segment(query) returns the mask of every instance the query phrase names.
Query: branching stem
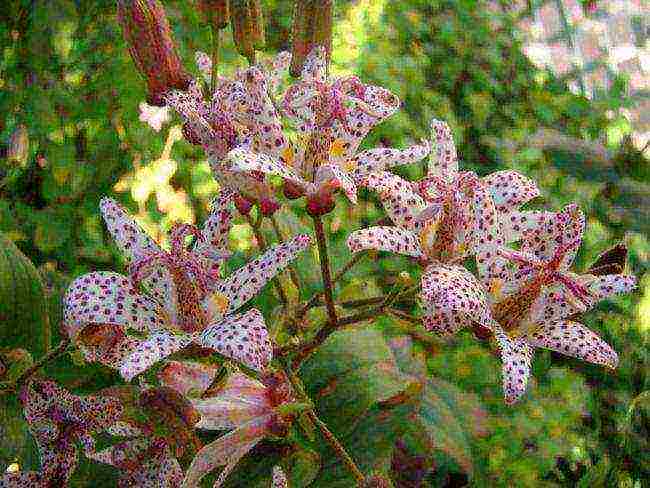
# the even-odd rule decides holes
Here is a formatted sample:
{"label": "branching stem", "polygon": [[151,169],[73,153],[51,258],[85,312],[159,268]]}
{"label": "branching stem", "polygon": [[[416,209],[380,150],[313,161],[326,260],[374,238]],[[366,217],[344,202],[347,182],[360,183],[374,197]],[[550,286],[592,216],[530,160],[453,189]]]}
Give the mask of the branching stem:
{"label": "branching stem", "polygon": [[324,289],[324,295],[329,321],[325,328],[330,328],[335,329],[337,326],[337,317],[333,297],[333,283],[330,272],[329,262],[326,237],[322,221],[320,216],[314,216],[313,218],[319,253],[319,259]]}

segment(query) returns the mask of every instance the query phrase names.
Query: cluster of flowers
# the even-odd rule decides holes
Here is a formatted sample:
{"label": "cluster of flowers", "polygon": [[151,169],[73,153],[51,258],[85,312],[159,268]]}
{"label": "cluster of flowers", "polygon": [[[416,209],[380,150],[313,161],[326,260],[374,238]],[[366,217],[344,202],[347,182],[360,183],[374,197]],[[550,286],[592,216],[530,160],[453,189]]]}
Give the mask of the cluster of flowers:
{"label": "cluster of flowers", "polygon": [[[214,92],[205,100],[202,80],[191,81],[186,90],[170,90],[161,99],[182,117],[184,135],[190,143],[202,146],[222,189],[203,228],[181,223],[171,229],[169,250],[161,249],[115,201],[105,197],[100,209],[108,230],[129,263],[129,276],[111,272],[94,272],[77,278],[65,296],[64,329],[89,361],[115,368],[127,382],[164,360],[157,376],[159,387],[141,380],[139,386],[117,387],[94,397],[76,397],[48,381],[31,380],[21,394],[28,421],[39,446],[44,468],[39,473],[7,473],[0,486],[36,486],[54,482],[67,483],[77,463],[77,440],[89,458],[121,468],[123,486],[197,486],[204,475],[225,464],[214,486],[219,486],[241,457],[263,437],[285,433],[296,413],[297,395],[284,375],[273,367],[273,346],[262,315],[257,309],[237,312],[310,244],[310,237],[302,234],[275,246],[224,279],[222,271],[234,206],[245,214],[256,204],[262,215],[272,214],[280,205],[274,180],[281,179],[286,198],[305,198],[307,212],[316,218],[333,210],[339,189],[355,205],[359,186],[375,191],[394,225],[372,227],[352,232],[347,242],[352,253],[371,249],[409,255],[422,263],[421,297],[424,305],[423,324],[430,331],[446,336],[465,328],[479,328],[493,336],[503,361],[504,395],[509,404],[525,394],[534,348],[541,347],[614,368],[617,363],[616,353],[592,331],[575,321],[575,317],[611,295],[628,292],[636,285],[634,277],[596,267],[584,275],[570,271],[585,229],[584,215],[572,204],[558,212],[521,210],[523,205],[541,194],[533,182],[515,171],[500,171],[484,177],[460,169],[449,126],[435,119],[431,125],[432,139],[404,149],[382,148],[358,150],[367,132],[399,109],[399,99],[386,89],[362,83],[356,76],[331,79],[326,76],[325,51],[317,47],[308,57],[300,78],[279,94],[291,57],[286,53],[216,81]],[[193,428],[232,431],[199,449],[185,474],[177,460],[188,446],[197,446]],[[429,156],[428,175],[418,182],[407,181],[388,171],[391,167],[421,161]],[[224,357],[242,366],[220,381],[216,358]],[[101,431],[118,437],[117,443],[96,451],[92,435]],[[211,61],[205,53],[196,55],[202,75],[211,83]],[[151,427],[156,417],[172,428],[168,436]],[[287,486],[280,470],[274,471],[274,486]],[[152,416],[135,418],[136,405]],[[176,353],[193,359],[169,360]],[[151,111],[153,126],[161,120]],[[287,119],[293,125],[290,133],[284,126]],[[475,263],[475,274],[465,265]]]}

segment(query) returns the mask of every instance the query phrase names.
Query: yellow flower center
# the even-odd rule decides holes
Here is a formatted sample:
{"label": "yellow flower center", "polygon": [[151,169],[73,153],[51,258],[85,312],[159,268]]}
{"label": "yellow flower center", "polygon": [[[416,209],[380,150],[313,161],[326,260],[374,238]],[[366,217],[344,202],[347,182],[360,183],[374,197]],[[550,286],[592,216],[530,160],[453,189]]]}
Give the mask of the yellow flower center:
{"label": "yellow flower center", "polygon": [[340,138],[338,138],[333,141],[332,142],[330,146],[330,152],[331,156],[335,157],[339,157],[343,156],[344,150],[344,146],[345,142]]}

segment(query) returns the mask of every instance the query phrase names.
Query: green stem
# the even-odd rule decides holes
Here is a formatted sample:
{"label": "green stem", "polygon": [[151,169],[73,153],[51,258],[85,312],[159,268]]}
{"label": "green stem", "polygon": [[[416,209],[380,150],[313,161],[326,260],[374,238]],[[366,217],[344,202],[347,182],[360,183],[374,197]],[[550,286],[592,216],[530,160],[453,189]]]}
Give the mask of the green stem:
{"label": "green stem", "polygon": [[325,303],[329,318],[329,322],[326,327],[335,329],[337,325],[337,317],[333,297],[333,285],[330,271],[326,237],[322,221],[320,216],[313,216],[314,226],[319,252],[319,260],[323,282]]}
{"label": "green stem", "polygon": [[70,344],[70,339],[66,338],[60,342],[58,346],[40,359],[26,370],[16,379],[15,384],[16,389],[37,371],[49,362],[56,358],[66,350]]}
{"label": "green stem", "polygon": [[[248,222],[252,229],[259,248],[263,252],[267,250],[266,241],[261,232],[259,224],[259,219],[254,222],[250,215],[246,216]],[[286,294],[282,286],[277,277],[273,279],[274,286],[279,298],[283,305],[287,306],[285,305],[288,303]]]}

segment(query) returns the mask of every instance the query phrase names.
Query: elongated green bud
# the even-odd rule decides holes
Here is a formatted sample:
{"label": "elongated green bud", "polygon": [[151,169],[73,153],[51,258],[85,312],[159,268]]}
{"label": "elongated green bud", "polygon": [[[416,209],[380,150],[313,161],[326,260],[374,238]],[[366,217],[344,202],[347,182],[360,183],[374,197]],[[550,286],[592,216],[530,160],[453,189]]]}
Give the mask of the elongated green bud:
{"label": "elongated green bud", "polygon": [[201,0],[199,6],[207,22],[215,28],[218,29],[225,29],[230,21],[230,11],[229,0]]}
{"label": "elongated green bud", "polygon": [[118,0],[117,5],[118,18],[131,55],[138,69],[147,80],[148,88],[148,104],[163,106],[163,95],[170,90],[175,89],[184,90],[188,88],[191,78],[183,66],[177,53],[171,30],[162,4],[157,0]]}
{"label": "elongated green bud", "polygon": [[333,0],[295,0],[292,31],[293,39],[290,72],[292,76],[300,76],[306,57],[315,46],[322,46],[326,49],[328,63],[330,58],[332,41]]}
{"label": "elongated green bud", "polygon": [[254,41],[254,37],[253,33],[254,29],[249,0],[231,0],[231,22],[234,42],[237,49],[240,54],[248,59],[250,64],[254,64],[255,60]]}

